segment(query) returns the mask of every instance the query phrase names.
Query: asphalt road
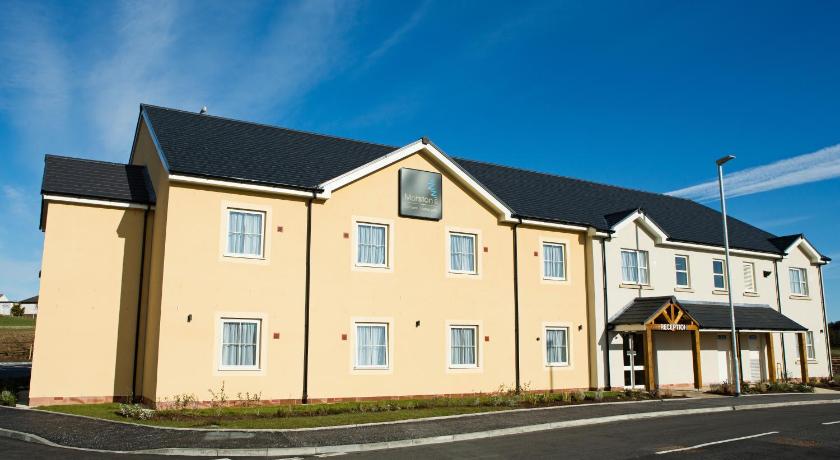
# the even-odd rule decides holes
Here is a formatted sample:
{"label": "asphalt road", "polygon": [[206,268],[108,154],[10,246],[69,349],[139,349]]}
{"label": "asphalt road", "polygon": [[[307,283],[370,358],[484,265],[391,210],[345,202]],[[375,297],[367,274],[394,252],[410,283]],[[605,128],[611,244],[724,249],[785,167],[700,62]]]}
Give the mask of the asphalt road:
{"label": "asphalt road", "polygon": [[[606,459],[647,457],[665,460],[670,457],[762,459],[771,458],[840,458],[840,411],[836,405],[798,406],[773,409],[741,411],[680,417],[667,417],[641,421],[621,422],[592,426],[445,444],[344,455],[342,459],[360,458],[373,459],[479,458],[484,459],[511,458],[557,458],[561,457]],[[57,448],[0,438],[0,457],[12,459],[49,459],[53,458],[82,459],[126,458],[125,455],[105,454]],[[179,457],[161,457],[132,455],[130,459],[173,459]]]}

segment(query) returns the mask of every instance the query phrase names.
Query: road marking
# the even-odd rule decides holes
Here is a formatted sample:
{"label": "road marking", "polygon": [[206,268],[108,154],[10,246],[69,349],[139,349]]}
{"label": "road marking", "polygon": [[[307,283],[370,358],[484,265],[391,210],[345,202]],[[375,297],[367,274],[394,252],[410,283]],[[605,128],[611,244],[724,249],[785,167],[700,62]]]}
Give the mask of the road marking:
{"label": "road marking", "polygon": [[840,423],[840,420],[836,421],[828,422],[823,422],[822,425],[831,425]]}
{"label": "road marking", "polygon": [[327,453],[316,455],[316,457],[323,458],[337,456],[341,456],[347,454],[344,452],[336,452],[334,453]]}
{"label": "road marking", "polygon": [[777,431],[768,432],[759,434],[735,438],[705,443],[689,447],[674,449],[663,451],[656,452],[657,455],[690,450],[696,449],[709,446],[742,440],[750,439],[779,433]]}

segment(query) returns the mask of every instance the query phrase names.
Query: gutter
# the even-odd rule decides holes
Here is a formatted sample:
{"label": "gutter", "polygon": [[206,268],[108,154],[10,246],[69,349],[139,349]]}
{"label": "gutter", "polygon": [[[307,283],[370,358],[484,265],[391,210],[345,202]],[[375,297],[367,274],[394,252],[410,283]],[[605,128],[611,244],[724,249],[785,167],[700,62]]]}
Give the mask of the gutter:
{"label": "gutter", "polygon": [[518,244],[517,229],[521,222],[521,217],[518,222],[514,224],[512,228],[513,234],[513,278],[514,300],[514,326],[515,332],[514,336],[515,342],[515,389],[516,393],[520,393],[521,389],[520,380],[520,342],[519,319],[519,305],[518,272]]}
{"label": "gutter", "polygon": [[[782,306],[779,283],[778,264],[777,260],[774,260],[775,285],[776,289],[777,302],[780,314],[782,314]],[[785,339],[784,332],[780,333],[780,338],[782,350],[782,356],[783,374],[785,379],[787,379],[788,372],[787,368]]]}
{"label": "gutter", "polygon": [[312,207],[317,195],[317,191],[312,191],[312,196],[307,202],[306,250],[305,276],[304,323],[303,378],[302,403],[306,404],[308,401],[308,373],[310,314],[311,271],[311,239]]}
{"label": "gutter", "polygon": [[134,351],[132,373],[132,380],[131,401],[134,402],[137,395],[137,373],[139,353],[140,327],[144,280],[146,243],[148,222],[149,209],[147,208],[143,214],[143,227],[141,244],[140,267],[137,302],[135,324]]}
{"label": "gutter", "polygon": [[827,356],[828,370],[829,378],[834,378],[831,354],[830,335],[827,319],[825,295],[822,270],[823,264],[818,265],[818,272],[820,283],[821,302],[822,306],[824,332]]}

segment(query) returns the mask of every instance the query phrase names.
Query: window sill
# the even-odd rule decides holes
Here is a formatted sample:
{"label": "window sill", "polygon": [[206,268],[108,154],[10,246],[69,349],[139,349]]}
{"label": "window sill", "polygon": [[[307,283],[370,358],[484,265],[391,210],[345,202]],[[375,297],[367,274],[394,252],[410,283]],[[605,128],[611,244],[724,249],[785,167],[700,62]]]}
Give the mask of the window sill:
{"label": "window sill", "polygon": [[388,265],[380,265],[370,264],[356,263],[354,266],[358,268],[377,269],[381,269],[386,270],[390,268]]}
{"label": "window sill", "polygon": [[387,366],[354,366],[353,370],[364,371],[379,371],[387,370],[391,369]]}
{"label": "window sill", "polygon": [[726,290],[717,290],[717,289],[712,291],[712,294],[717,295],[728,295],[730,291]]}
{"label": "window sill", "polygon": [[796,295],[791,295],[788,297],[792,300],[812,300],[810,296]]}
{"label": "window sill", "polygon": [[570,367],[570,364],[566,363],[565,364],[561,363],[548,363],[544,365],[547,368],[566,368]]}
{"label": "window sill", "polygon": [[655,289],[653,287],[649,285],[635,284],[626,283],[622,283],[618,285],[620,288],[635,289],[651,290]]}
{"label": "window sill", "polygon": [[234,259],[256,260],[260,261],[261,260],[265,260],[267,259],[263,256],[252,256],[248,255],[232,254],[225,253],[222,257]]}
{"label": "window sill", "polygon": [[462,366],[456,365],[451,365],[450,363],[449,368],[451,370],[474,370],[479,369],[479,366],[475,365],[466,365]]}
{"label": "window sill", "polygon": [[543,281],[554,282],[566,282],[567,280],[567,278],[557,278],[547,277],[543,277],[542,279]]}
{"label": "window sill", "polygon": [[755,292],[744,292],[743,295],[747,297],[759,297],[759,294]]}
{"label": "window sill", "polygon": [[678,287],[674,288],[675,293],[676,292],[692,293],[695,291],[691,288],[689,287]]}
{"label": "window sill", "polygon": [[219,372],[259,372],[263,370],[257,367],[221,367],[216,370]]}
{"label": "window sill", "polygon": [[474,276],[479,274],[477,272],[461,271],[454,271],[450,270],[448,273],[452,275],[459,275]]}

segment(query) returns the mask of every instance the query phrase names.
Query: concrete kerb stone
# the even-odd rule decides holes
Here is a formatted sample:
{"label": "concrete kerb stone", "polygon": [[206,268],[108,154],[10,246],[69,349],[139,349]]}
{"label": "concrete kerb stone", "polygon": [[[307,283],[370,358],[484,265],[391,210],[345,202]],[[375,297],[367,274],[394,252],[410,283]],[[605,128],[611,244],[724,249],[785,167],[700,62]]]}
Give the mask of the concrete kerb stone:
{"label": "concrete kerb stone", "polygon": [[729,405],[717,407],[675,410],[618,415],[556,422],[468,433],[374,443],[308,447],[243,449],[170,448],[131,451],[112,451],[62,446],[37,436],[11,430],[0,429],[0,436],[57,447],[88,451],[111,453],[198,456],[288,456],[371,451],[481,439],[502,436],[609,423],[620,421],[637,420],[686,415],[691,415],[743,410],[754,410],[781,407],[840,403],[840,399],[799,401],[788,402],[742,405]]}

